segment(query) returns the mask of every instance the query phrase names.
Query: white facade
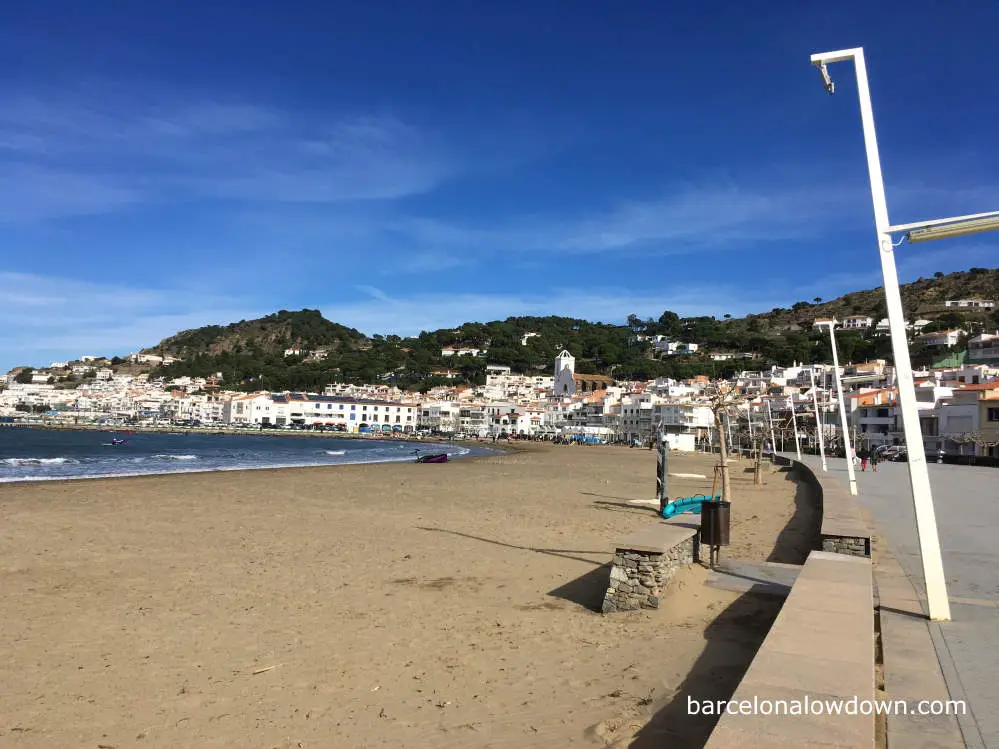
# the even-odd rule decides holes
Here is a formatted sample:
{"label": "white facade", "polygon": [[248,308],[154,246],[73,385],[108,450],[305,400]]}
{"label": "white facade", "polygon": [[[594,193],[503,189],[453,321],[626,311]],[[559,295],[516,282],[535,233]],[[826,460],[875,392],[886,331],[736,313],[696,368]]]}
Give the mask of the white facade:
{"label": "white facade", "polygon": [[459,407],[455,402],[428,402],[420,405],[420,409],[418,427],[449,434],[457,431]]}
{"label": "white facade", "polygon": [[968,356],[972,359],[978,361],[999,362],[999,334],[980,334],[968,340]]}
{"label": "white facade", "polygon": [[575,365],[575,359],[567,350],[563,350],[555,359],[553,389],[553,396],[558,397],[571,396],[575,394],[575,383],[573,378]]}
{"label": "white facade", "polygon": [[622,396],[620,403],[620,432],[623,437],[630,439],[643,439],[652,435],[655,426],[654,415],[654,407],[659,399],[651,393],[633,393]]}
{"label": "white facade", "polygon": [[848,316],[843,319],[842,325],[843,329],[849,330],[868,329],[872,326],[874,322],[872,318],[867,316]]}
{"label": "white facade", "polygon": [[991,300],[969,299],[964,299],[960,300],[949,300],[945,301],[945,306],[953,308],[963,308],[982,309],[989,310],[995,308],[995,301]]}
{"label": "white facade", "polygon": [[919,335],[917,340],[927,346],[944,346],[949,347],[957,345],[959,338],[965,331],[957,329]]}
{"label": "white facade", "polygon": [[655,424],[661,425],[667,436],[671,449],[694,450],[697,439],[707,438],[714,426],[714,417],[709,405],[694,403],[666,403],[654,405],[652,419]]}
{"label": "white facade", "polygon": [[294,424],[306,425],[341,426],[344,431],[353,433],[362,428],[384,431],[413,431],[417,428],[419,408],[417,404],[356,398],[296,394],[261,394],[235,397],[225,404],[222,418],[227,423],[237,425],[251,425],[272,424],[279,427]]}

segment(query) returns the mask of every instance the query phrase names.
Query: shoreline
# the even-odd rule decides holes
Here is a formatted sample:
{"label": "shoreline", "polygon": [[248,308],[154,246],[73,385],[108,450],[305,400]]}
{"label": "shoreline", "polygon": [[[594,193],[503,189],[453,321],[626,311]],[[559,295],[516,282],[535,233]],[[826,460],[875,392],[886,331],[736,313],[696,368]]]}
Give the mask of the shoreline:
{"label": "shoreline", "polygon": [[[411,455],[397,458],[346,461],[327,463],[288,463],[251,466],[228,466],[201,468],[187,468],[176,470],[64,476],[51,476],[0,478],[0,486],[61,482],[74,482],[92,480],[108,480],[151,477],[178,476],[221,473],[233,473],[267,471],[288,471],[302,469],[336,468],[343,466],[401,464],[417,463]],[[480,450],[480,454],[468,453],[450,457],[448,462],[459,461],[464,462],[510,454],[518,451],[508,449],[489,447],[453,442],[451,443],[423,443],[430,449],[437,446],[445,447],[454,446]]]}

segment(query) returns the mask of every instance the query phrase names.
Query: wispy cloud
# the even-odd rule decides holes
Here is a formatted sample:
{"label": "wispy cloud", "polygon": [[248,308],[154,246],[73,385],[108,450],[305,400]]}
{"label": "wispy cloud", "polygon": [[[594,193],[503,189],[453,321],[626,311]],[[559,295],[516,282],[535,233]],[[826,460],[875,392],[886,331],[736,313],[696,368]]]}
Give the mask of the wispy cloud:
{"label": "wispy cloud", "polygon": [[[134,202],[203,199],[327,203],[343,201],[391,199],[428,191],[456,172],[456,162],[438,137],[390,115],[313,116],[257,106],[207,101],[192,103],[164,102],[142,97],[110,97],[100,107],[66,97],[54,104],[32,97],[9,95],[0,113],[0,167],[8,173],[0,183],[0,204],[8,204],[0,220],[36,219],[112,211]],[[92,93],[87,100],[104,102],[105,98]]]}
{"label": "wispy cloud", "polygon": [[74,357],[83,354],[121,354],[154,344],[163,338],[185,329],[255,317],[273,310],[260,310],[237,299],[214,296],[193,290],[120,287],[31,274],[0,272],[0,366],[5,369],[18,364],[46,364],[39,359],[44,355],[60,358]]}
{"label": "wispy cloud", "polygon": [[395,297],[382,293],[371,298],[320,305],[324,316],[368,333],[414,335],[424,330],[452,327],[464,322],[504,319],[510,316],[558,315],[622,324],[629,314],[658,317],[667,308],[684,316],[733,314],[738,315],[770,308],[786,301],[765,291],[761,292],[730,287],[698,287],[684,286],[637,293],[624,288],[604,287],[591,290],[575,288],[553,288],[545,293],[527,294],[430,293]]}

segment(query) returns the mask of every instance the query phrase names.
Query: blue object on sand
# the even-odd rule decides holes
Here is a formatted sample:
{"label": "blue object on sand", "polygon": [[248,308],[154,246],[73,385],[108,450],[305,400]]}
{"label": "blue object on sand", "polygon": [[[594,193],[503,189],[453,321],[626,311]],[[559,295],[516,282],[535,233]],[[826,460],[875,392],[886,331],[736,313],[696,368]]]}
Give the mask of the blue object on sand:
{"label": "blue object on sand", "polygon": [[662,512],[663,518],[669,518],[680,514],[691,513],[700,513],[702,508],[702,503],[706,501],[716,501],[721,500],[721,494],[711,497],[704,495],[697,495],[690,497],[677,499],[667,503]]}

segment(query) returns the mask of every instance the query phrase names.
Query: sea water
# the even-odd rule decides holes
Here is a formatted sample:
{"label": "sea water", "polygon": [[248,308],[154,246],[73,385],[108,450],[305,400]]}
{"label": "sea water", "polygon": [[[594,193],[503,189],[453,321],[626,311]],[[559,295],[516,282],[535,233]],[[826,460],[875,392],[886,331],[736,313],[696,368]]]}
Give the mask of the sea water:
{"label": "sea water", "polygon": [[[286,467],[413,461],[421,454],[447,452],[451,458],[490,451],[450,444],[402,441],[285,435],[224,435],[189,433],[142,433],[128,434],[99,431],[55,430],[1,427],[0,432],[0,482],[26,481]],[[123,444],[113,444],[113,439],[125,439]]]}

